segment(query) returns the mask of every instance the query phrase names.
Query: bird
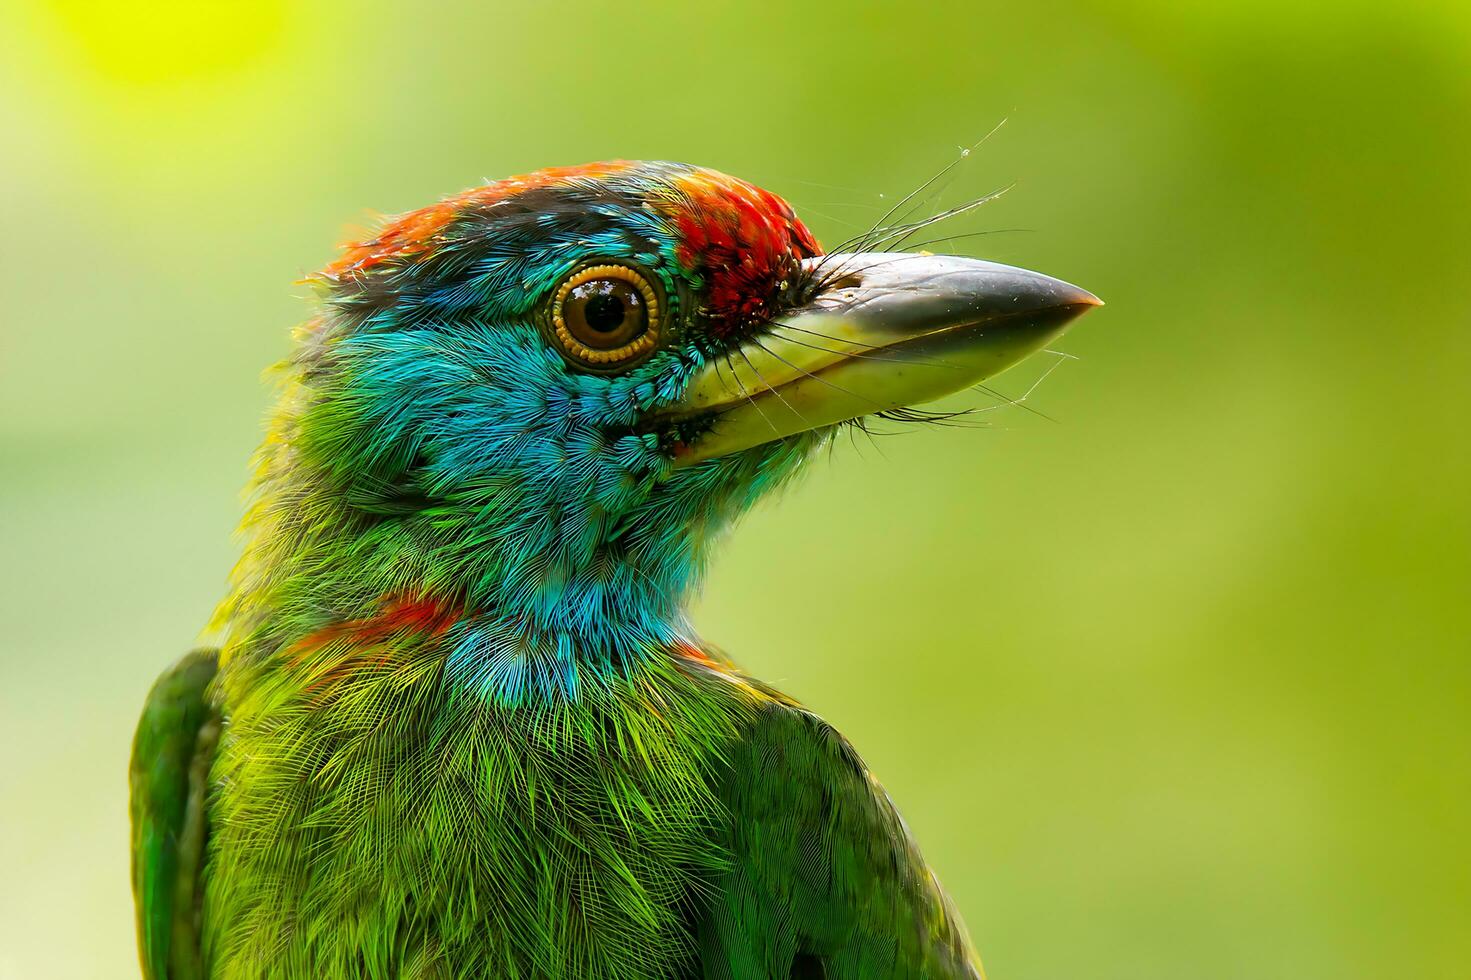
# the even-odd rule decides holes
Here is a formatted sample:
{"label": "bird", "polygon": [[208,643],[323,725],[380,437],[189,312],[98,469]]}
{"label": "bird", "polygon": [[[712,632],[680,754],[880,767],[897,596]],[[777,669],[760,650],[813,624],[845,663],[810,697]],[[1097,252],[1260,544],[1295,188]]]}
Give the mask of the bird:
{"label": "bird", "polygon": [[981,978],[982,969],[964,925],[889,797],[849,742],[809,708],[746,673],[694,629],[686,610],[722,534],[756,501],[780,491],[843,428],[971,387],[1042,348],[1099,299],[1057,278],[980,259],[897,249],[922,222],[896,218],[828,253],[781,197],[724,173],[685,164],[615,160],[498,179],[380,224],[310,279],[319,301],[296,334],[248,491],[241,556],[208,629],[214,635],[157,679],[140,714],[130,766],[131,863],[140,959],[146,978],[364,978]]}

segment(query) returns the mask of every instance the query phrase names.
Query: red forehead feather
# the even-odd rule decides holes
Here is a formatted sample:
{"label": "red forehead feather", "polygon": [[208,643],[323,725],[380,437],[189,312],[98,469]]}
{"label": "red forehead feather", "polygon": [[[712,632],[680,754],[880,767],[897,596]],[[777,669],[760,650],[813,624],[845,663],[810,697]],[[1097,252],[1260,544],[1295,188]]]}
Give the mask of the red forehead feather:
{"label": "red forehead feather", "polygon": [[599,179],[626,171],[636,165],[622,160],[552,168],[507,178],[451,196],[437,203],[398,217],[385,225],[373,239],[346,245],[341,256],[322,271],[326,278],[335,278],[350,272],[369,269],[387,260],[419,252],[432,245],[436,236],[468,207],[493,203],[523,192],[559,185],[578,179]]}
{"label": "red forehead feather", "polygon": [[[374,238],[348,245],[341,256],[321,273],[328,280],[371,269],[383,262],[431,250],[442,232],[467,208],[495,203],[520,193],[583,180],[601,180],[649,166],[648,200],[672,221],[681,239],[676,258],[689,269],[700,272],[707,282],[706,305],[717,320],[736,322],[760,315],[771,298],[774,285],[793,272],[799,259],[821,253],[821,247],[783,199],[745,181],[711,170],[658,171],[669,165],[648,165],[625,161],[610,161],[577,166],[549,168],[471,189],[390,221]],[[629,175],[643,185],[642,174]]]}
{"label": "red forehead feather", "polygon": [[820,254],[822,248],[785,201],[771,193],[739,179],[713,171],[699,170],[677,176],[671,183],[678,196],[668,201],[665,208],[672,214],[682,241],[677,256],[685,266],[703,270],[707,283],[706,305],[720,318],[734,321],[762,313],[762,307],[771,300],[771,286],[794,270],[799,259]]}

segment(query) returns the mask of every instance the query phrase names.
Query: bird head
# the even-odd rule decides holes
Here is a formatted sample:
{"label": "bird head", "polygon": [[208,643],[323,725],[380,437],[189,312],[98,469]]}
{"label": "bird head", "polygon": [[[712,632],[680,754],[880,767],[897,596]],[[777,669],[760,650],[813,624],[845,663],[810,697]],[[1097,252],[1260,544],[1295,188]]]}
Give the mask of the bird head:
{"label": "bird head", "polygon": [[668,640],[683,630],[679,611],[717,533],[762,494],[785,481],[844,422],[962,390],[1022,359],[1098,300],[1076,287],[1035,273],[967,258],[884,252],[826,254],[786,202],[748,183],[707,169],[670,163],[614,162],[547,170],[490,183],[392,221],[319,274],[324,311],[302,331],[276,430],[263,455],[255,551],[236,590],[273,592],[272,603],[349,615],[393,595],[431,596],[496,624],[478,643],[542,644],[553,661],[573,646],[604,666],[617,664],[626,648]]}

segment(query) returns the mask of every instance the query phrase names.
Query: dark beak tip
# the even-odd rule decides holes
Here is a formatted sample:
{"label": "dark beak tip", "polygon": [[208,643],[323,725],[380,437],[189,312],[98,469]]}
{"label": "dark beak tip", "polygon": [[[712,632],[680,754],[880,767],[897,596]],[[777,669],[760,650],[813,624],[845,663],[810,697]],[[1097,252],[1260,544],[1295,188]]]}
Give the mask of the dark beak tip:
{"label": "dark beak tip", "polygon": [[1062,286],[1057,292],[1058,305],[1076,308],[1079,315],[1091,308],[1105,306],[1104,300],[1089,291],[1073,284],[1055,280]]}
{"label": "dark beak tip", "polygon": [[1066,329],[1091,310],[1105,305],[1103,300],[1086,290],[1067,284],[1067,289],[1053,292],[1049,300],[1041,305],[1035,312],[1038,326],[1050,329]]}
{"label": "dark beak tip", "polygon": [[1075,287],[1070,287],[1069,291],[1063,296],[1056,298],[1053,307],[1061,317],[1068,321],[1075,320],[1091,310],[1105,305],[1104,301],[1088,291]]}
{"label": "dark beak tip", "polygon": [[1041,273],[1021,270],[1021,274],[1002,285],[999,292],[1011,292],[1011,302],[1022,308],[1031,308],[1039,311],[1051,309],[1072,317],[1079,316],[1091,309],[1105,305],[1103,300],[1088,290],[1070,282]]}

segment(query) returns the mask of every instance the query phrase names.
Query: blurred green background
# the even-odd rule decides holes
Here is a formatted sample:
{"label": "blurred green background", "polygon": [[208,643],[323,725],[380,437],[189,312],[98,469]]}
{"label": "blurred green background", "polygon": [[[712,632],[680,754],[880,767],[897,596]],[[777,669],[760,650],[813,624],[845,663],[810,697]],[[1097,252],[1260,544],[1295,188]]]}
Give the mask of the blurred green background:
{"label": "blurred green background", "polygon": [[[956,248],[1083,283],[1109,301],[1060,344],[1073,356],[1032,393],[1028,408],[987,411],[985,430],[922,429],[842,447],[787,498],[756,511],[731,539],[697,610],[697,622],[747,666],[807,701],[847,733],[886,782],[966,917],[994,980],[1461,977],[1471,976],[1471,457],[1471,9],[1459,0],[921,4],[399,4],[4,1],[0,9],[0,979],[136,977],[127,875],[125,764],[136,710],[155,673],[188,647],[222,590],[247,462],[269,394],[260,377],[308,310],[298,277],[324,263],[352,228],[494,176],[612,156],[680,159],[721,168],[787,195],[825,241],[844,239],[1005,117],[1011,121],[962,167],[943,204],[1016,180],[1017,189],[947,231],[1019,229],[957,242]],[[1047,367],[1044,357],[998,380],[1017,396]]]}

